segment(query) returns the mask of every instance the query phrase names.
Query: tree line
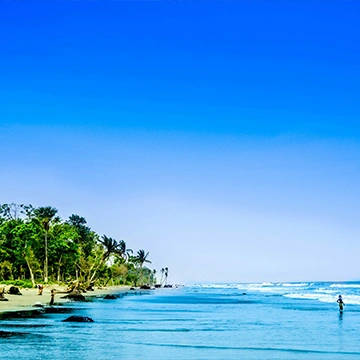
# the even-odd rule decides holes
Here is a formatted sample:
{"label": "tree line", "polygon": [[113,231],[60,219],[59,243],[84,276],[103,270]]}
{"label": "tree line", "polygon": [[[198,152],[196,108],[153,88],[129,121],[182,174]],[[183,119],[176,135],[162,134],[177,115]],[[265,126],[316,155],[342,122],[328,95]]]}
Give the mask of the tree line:
{"label": "tree line", "polygon": [[[12,203],[0,205],[0,281],[20,280],[30,282],[33,287],[39,282],[50,283],[68,283],[76,281],[87,287],[94,284],[103,285],[127,285],[138,286],[146,284],[151,285],[156,283],[156,270],[152,270],[145,265],[152,263],[148,258],[149,254],[140,248],[135,255],[132,249],[128,248],[124,240],[116,240],[105,235],[100,236],[89,227],[85,218],[74,213],[66,220],[62,220],[58,215],[58,210],[52,206],[40,207],[34,207],[30,205]],[[168,268],[161,268],[161,274],[160,285],[166,284],[168,275]]]}

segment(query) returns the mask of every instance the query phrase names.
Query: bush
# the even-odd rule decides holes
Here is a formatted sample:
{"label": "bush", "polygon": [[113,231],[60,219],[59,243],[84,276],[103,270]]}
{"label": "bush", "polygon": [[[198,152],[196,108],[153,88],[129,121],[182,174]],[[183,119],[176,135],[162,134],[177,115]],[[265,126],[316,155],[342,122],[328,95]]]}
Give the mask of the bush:
{"label": "bush", "polygon": [[29,280],[7,280],[2,282],[6,285],[11,285],[23,288],[33,288],[32,282]]}

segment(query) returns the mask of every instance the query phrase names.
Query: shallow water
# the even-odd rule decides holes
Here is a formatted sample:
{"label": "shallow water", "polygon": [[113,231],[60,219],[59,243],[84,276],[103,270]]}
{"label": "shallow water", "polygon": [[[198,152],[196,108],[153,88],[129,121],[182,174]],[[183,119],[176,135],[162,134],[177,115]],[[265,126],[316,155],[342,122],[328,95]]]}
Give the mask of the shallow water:
{"label": "shallow water", "polygon": [[[214,284],[189,286],[176,289],[164,289],[125,296],[115,300],[96,300],[92,302],[74,304],[74,314],[89,316],[94,319],[95,323],[70,323],[62,322],[69,314],[49,314],[27,319],[10,319],[0,321],[0,330],[14,332],[13,336],[0,338],[2,353],[8,359],[26,358],[31,359],[108,359],[114,357],[125,359],[163,360],[174,359],[194,360],[229,359],[335,359],[360,359],[360,344],[358,340],[360,325],[360,283],[313,283],[291,284]],[[346,305],[344,313],[340,315],[336,302],[337,295],[341,292]]]}

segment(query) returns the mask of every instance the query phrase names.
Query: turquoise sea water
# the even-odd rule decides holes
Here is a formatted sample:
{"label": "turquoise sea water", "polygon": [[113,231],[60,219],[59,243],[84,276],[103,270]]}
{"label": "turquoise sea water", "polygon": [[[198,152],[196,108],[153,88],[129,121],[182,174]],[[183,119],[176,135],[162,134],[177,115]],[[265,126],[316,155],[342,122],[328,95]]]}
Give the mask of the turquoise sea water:
{"label": "turquoise sea water", "polygon": [[[0,338],[1,353],[7,359],[108,359],[112,358],[154,360],[182,359],[186,360],[237,359],[335,359],[360,359],[360,283],[282,283],[270,284],[214,284],[187,286],[176,289],[164,289],[123,296],[115,300],[98,299],[91,302],[73,304],[73,314],[91,316],[95,323],[67,323],[61,321],[72,314],[46,314],[32,318],[0,320],[0,330],[15,332],[13,336]],[[341,292],[346,306],[341,315],[335,300]]]}

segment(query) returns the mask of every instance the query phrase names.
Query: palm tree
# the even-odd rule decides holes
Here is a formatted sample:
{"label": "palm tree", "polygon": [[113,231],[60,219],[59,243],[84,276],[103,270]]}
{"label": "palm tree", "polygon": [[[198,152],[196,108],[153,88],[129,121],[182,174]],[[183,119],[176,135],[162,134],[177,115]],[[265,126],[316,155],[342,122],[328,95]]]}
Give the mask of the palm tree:
{"label": "palm tree", "polygon": [[140,274],[142,278],[143,272],[143,265],[146,261],[146,263],[151,263],[151,261],[147,259],[149,252],[146,253],[146,255],[144,250],[138,250],[137,255],[135,258],[135,260],[140,266]]}
{"label": "palm tree", "polygon": [[60,217],[56,217],[56,215],[58,211],[56,208],[49,206],[45,206],[47,207],[41,207],[34,209],[34,214],[39,221],[43,227],[45,231],[45,253],[44,276],[44,282],[48,282],[48,233],[52,225],[60,221]]}
{"label": "palm tree", "polygon": [[163,282],[163,278],[165,270],[164,268],[161,268],[160,272],[161,274],[160,284],[162,287]]}
{"label": "palm tree", "polygon": [[104,246],[105,250],[104,255],[103,253],[102,263],[103,263],[109,258],[111,254],[116,253],[119,249],[120,244],[118,244],[116,240],[110,237],[107,237],[105,234],[104,236],[103,234],[102,239],[99,240],[102,245]]}
{"label": "palm tree", "polygon": [[144,250],[138,250],[136,258],[136,261],[140,264],[140,268],[142,268],[144,263],[151,263],[151,261],[147,259],[149,252],[146,253],[146,255]]}
{"label": "palm tree", "polygon": [[[103,245],[104,249],[104,252],[101,260],[98,264],[98,265],[95,269],[88,282],[90,284],[94,279],[97,271],[106,261],[113,254],[118,253],[121,246],[121,243],[116,243],[118,242],[114,239],[105,235],[103,235],[101,239],[98,241]],[[91,268],[90,271],[92,270]]]}
{"label": "palm tree", "polygon": [[133,252],[133,250],[126,247],[126,243],[124,240],[120,240],[118,244],[118,248],[116,252],[121,258],[125,260],[125,262],[128,260]]}
{"label": "palm tree", "polygon": [[165,267],[165,285],[167,285],[168,271],[168,267]]}
{"label": "palm tree", "polygon": [[157,273],[156,269],[153,269],[153,280],[155,284],[157,284],[156,273]]}

